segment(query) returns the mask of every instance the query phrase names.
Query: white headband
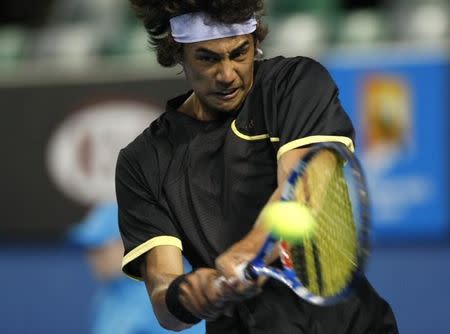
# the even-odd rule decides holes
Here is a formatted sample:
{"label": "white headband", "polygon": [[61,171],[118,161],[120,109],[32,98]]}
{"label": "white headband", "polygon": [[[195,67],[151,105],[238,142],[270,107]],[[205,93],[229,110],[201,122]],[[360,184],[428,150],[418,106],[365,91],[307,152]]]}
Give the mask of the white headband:
{"label": "white headband", "polygon": [[195,13],[189,13],[174,17],[170,19],[171,31],[172,36],[176,42],[183,43],[190,43],[215,39],[234,36],[249,34],[255,31],[257,23],[255,16],[242,23],[226,24],[214,20],[202,12],[197,12]]}

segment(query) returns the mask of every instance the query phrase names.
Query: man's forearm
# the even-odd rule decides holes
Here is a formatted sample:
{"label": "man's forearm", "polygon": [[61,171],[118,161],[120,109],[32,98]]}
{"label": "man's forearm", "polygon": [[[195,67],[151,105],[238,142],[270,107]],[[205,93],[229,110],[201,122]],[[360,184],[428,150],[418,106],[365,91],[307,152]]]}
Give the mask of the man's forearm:
{"label": "man's forearm", "polygon": [[168,309],[166,303],[166,298],[167,286],[166,288],[157,290],[153,292],[151,296],[151,300],[154,312],[161,326],[166,329],[174,331],[180,331],[184,329],[188,328],[192,326],[191,324],[187,324],[177,319]]}
{"label": "man's forearm", "polygon": [[166,329],[179,331],[192,326],[182,322],[173,315],[169,310],[166,303],[166,292],[173,281],[178,277],[183,274],[183,264],[180,250],[171,246],[160,246],[154,248],[145,255],[144,261],[141,262],[140,270],[146,286],[149,297],[153,307],[153,310],[160,325]]}

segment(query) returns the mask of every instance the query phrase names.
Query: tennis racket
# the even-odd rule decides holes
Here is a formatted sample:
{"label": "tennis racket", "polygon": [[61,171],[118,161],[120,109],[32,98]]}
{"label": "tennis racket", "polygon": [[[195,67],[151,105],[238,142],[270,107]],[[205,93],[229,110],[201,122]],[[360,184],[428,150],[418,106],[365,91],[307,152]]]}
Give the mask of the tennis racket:
{"label": "tennis racket", "polygon": [[[298,201],[309,208],[316,222],[313,235],[299,243],[291,244],[270,234],[254,259],[238,268],[238,278],[242,281],[254,281],[260,276],[271,277],[287,285],[300,297],[309,302],[318,305],[329,305],[334,304],[348,297],[358,280],[362,278],[366,261],[369,254],[369,203],[367,187],[361,166],[355,155],[340,143],[321,143],[311,147],[307,154],[298,163],[290,174],[284,186],[281,201]],[[265,262],[266,256],[271,253],[274,247],[278,247],[282,268],[267,266]]]}

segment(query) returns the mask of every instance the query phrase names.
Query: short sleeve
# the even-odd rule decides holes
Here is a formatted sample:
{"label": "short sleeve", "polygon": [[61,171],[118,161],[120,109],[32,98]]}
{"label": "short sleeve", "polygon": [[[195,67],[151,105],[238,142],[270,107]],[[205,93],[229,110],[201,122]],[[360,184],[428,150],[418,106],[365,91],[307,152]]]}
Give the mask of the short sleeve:
{"label": "short sleeve", "polygon": [[[129,152],[122,150],[119,155],[116,167],[116,193],[119,210],[118,214],[119,218],[119,227],[125,250],[122,266],[124,273],[136,279],[141,279],[139,267],[139,262],[140,256],[156,246],[165,245],[172,245],[182,249],[180,238],[176,229],[168,214],[158,202],[155,189],[158,185],[157,173],[144,175],[142,166],[138,163],[136,158],[131,158]],[[148,178],[153,176],[154,179],[149,181]]]}
{"label": "short sleeve", "polygon": [[320,63],[308,58],[300,57],[296,58],[286,59],[277,76],[274,80],[275,84],[276,114],[271,117],[273,121],[269,126],[269,132],[271,137],[279,138],[279,143],[277,155],[278,159],[286,152],[292,149],[320,142],[334,141],[344,143],[349,149],[353,150],[354,128],[348,116],[341,105],[338,95],[338,89],[328,72]]}

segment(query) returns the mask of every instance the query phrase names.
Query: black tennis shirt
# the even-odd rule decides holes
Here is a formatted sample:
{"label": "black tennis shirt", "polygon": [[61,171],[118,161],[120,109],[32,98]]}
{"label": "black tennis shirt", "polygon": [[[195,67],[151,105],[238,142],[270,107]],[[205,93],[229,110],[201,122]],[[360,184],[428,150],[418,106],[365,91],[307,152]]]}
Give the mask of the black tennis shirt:
{"label": "black tennis shirt", "polygon": [[[324,141],[338,141],[353,149],[354,130],[338,99],[338,89],[326,70],[319,63],[304,57],[288,58],[279,57],[255,63],[254,84],[239,110],[224,115],[221,119],[205,122],[194,119],[177,111],[192,91],[168,101],[166,111],[119,154],[116,172],[116,189],[119,208],[119,225],[125,248],[123,267],[124,273],[140,279],[139,260],[144,253],[159,245],[173,245],[180,248],[193,267],[214,267],[215,258],[250,231],[259,212],[277,186],[277,161],[282,154],[293,149]],[[270,279],[260,294],[237,305],[232,318],[222,317],[216,321],[207,323],[207,332],[216,334],[269,333],[283,334],[318,333],[398,333],[394,316],[388,304],[378,296],[368,282],[364,281],[353,298],[333,307],[317,307],[300,299],[284,285]]]}

